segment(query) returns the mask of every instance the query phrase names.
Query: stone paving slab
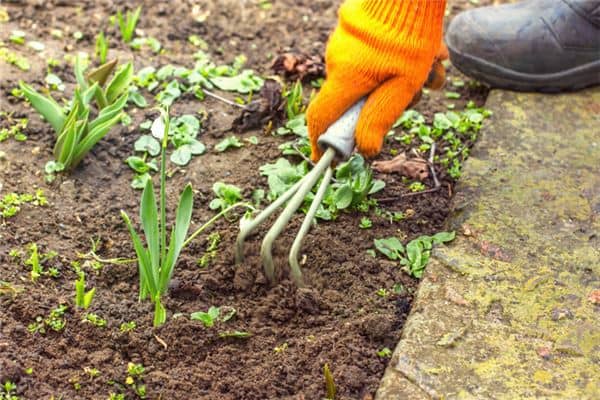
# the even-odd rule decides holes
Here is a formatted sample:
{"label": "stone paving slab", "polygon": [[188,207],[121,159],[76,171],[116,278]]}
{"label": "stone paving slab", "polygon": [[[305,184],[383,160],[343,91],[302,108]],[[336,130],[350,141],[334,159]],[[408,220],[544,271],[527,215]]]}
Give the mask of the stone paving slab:
{"label": "stone paving slab", "polygon": [[494,113],[467,163],[455,197],[450,227],[460,233],[452,244],[435,250],[411,313],[377,394],[377,399],[600,399],[600,87],[572,94],[548,95],[492,91],[486,105]]}

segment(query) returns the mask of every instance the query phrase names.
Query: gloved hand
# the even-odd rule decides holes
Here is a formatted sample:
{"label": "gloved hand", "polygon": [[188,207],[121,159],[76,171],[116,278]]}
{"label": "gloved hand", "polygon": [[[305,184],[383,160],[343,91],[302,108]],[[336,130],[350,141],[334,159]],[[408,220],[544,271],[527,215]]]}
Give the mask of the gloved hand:
{"label": "gloved hand", "polygon": [[369,96],[360,116],[355,135],[357,148],[365,157],[372,157],[380,152],[385,135],[427,81],[430,70],[443,76],[443,69],[438,61],[435,65],[433,60],[447,58],[447,51],[442,43],[442,25],[446,0],[346,0],[339,10],[339,23],[329,40],[326,53],[327,78],[317,96],[310,104],[307,111],[307,121],[312,150],[312,160],[317,161],[323,153],[317,144],[317,138],[350,107],[365,95]]}

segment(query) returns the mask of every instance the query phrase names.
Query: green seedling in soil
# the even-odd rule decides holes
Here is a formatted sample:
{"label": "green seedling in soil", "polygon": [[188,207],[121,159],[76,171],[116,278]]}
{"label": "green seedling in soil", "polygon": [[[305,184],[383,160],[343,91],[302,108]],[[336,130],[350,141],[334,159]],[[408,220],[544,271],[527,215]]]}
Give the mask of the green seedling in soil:
{"label": "green seedling in soil", "polygon": [[392,352],[389,348],[385,347],[384,347],[376,353],[378,357],[383,358],[389,358],[392,356]]}
{"label": "green seedling in soil", "polygon": [[414,182],[409,185],[409,190],[412,192],[420,192],[425,190],[426,189],[425,185],[421,182]]}
{"label": "green seedling in soil", "polygon": [[23,142],[27,140],[27,136],[22,132],[27,128],[28,122],[28,118],[13,118],[13,113],[5,112],[0,110],[0,143],[12,137],[17,141]]}
{"label": "green seedling in soil", "polygon": [[129,43],[132,41],[135,31],[136,26],[138,22],[142,10],[142,6],[138,6],[133,12],[127,11],[125,17],[122,12],[119,10],[116,17],[121,35],[122,38],[125,43]]}
{"label": "green seedling in soil", "polygon": [[415,147],[421,152],[428,152],[436,143],[436,150],[435,161],[445,167],[452,178],[456,179],[460,177],[462,162],[469,156],[469,148],[476,139],[484,120],[491,115],[491,112],[483,108],[477,108],[473,102],[469,102],[464,110],[460,112],[451,111],[435,114],[432,123],[427,123],[423,115],[413,110],[407,110],[394,125],[392,129],[401,128],[404,134],[395,137],[396,140],[409,147]]}
{"label": "green seedling in soil", "polygon": [[126,400],[125,395],[121,393],[117,394],[117,393],[110,392],[109,395],[108,400]]}
{"label": "green seedling in soil", "polygon": [[217,144],[215,146],[215,151],[219,152],[223,152],[231,148],[239,148],[243,147],[243,143],[235,136],[232,135],[224,139]]}
{"label": "green seedling in soil", "polygon": [[98,59],[101,64],[105,64],[107,60],[108,50],[108,42],[103,31],[101,31],[96,37],[95,46],[95,50],[94,54]]}
{"label": "green seedling in soil", "polygon": [[75,289],[76,293],[75,298],[75,306],[81,308],[88,309],[92,301],[95,294],[96,288],[93,288],[86,292],[85,290],[86,284],[85,277],[85,273],[81,270],[78,275],[79,275],[78,279],[75,282]]}
{"label": "green seedling in soil", "polygon": [[384,288],[381,288],[376,291],[377,296],[384,298],[388,297],[390,294],[388,290]]}
{"label": "green seedling in soil", "polygon": [[234,185],[226,184],[222,182],[217,182],[213,184],[213,191],[217,197],[210,202],[209,207],[212,210],[224,210],[238,203],[242,200],[242,193],[240,188]]}
{"label": "green seedling in soil", "polygon": [[85,314],[82,320],[82,322],[87,322],[97,327],[104,327],[108,326],[106,320],[93,313],[88,313],[86,314]]}
{"label": "green seedling in soil", "polygon": [[55,251],[51,251],[41,254],[39,253],[37,244],[31,243],[27,249],[29,254],[28,259],[24,261],[25,265],[31,267],[31,274],[30,272],[31,280],[34,282],[42,276],[58,277],[59,273],[57,269],[51,267],[44,271],[43,264],[49,261],[54,258],[58,255]]}
{"label": "green seedling in soil", "polygon": [[61,78],[55,74],[51,72],[47,74],[45,78],[45,82],[50,92],[51,91],[61,91],[61,92],[65,90],[65,86]]}
{"label": "green seedling in soil", "polygon": [[97,369],[93,367],[84,367],[83,370],[90,378],[95,378],[100,376],[101,374],[101,372]]}
{"label": "green seedling in soil", "polygon": [[120,332],[124,333],[128,333],[134,331],[136,327],[137,327],[135,322],[134,321],[131,321],[127,322],[122,322],[119,328]]}
{"label": "green seedling in soil", "polygon": [[[127,102],[129,86],[133,76],[133,66],[130,62],[118,69],[111,81],[105,84],[117,64],[116,60],[112,61],[101,66],[84,77],[84,69],[78,57],[75,64],[75,73],[78,84],[75,90],[70,109],[66,113],[51,96],[47,97],[40,94],[34,89],[21,81],[20,87],[25,96],[34,108],[51,124],[56,134],[56,143],[54,149],[55,160],[46,164],[45,171],[51,181],[55,174],[62,171],[73,169],[91,149],[94,145],[106,135],[112,127],[122,119],[122,110]],[[92,98],[96,99],[98,111],[96,118],[90,121],[91,112],[90,103]]]}
{"label": "green seedling in soil", "polygon": [[0,58],[9,64],[13,65],[23,71],[29,71],[31,67],[29,61],[24,57],[3,47],[0,47]]}
{"label": "green seedling in soil", "polygon": [[198,264],[201,268],[205,268],[216,258],[218,246],[221,240],[221,236],[218,232],[214,232],[209,235],[208,240],[208,244],[205,252],[202,257],[198,260]]}
{"label": "green seedling in soil", "polygon": [[161,326],[166,320],[166,310],[161,301],[162,296],[166,293],[172,274],[181,250],[184,245],[191,220],[193,201],[193,194],[191,185],[187,185],[181,194],[176,213],[176,221],[171,233],[170,241],[167,246],[166,203],[166,149],[168,141],[170,121],[168,113],[164,109],[153,125],[153,135],[162,142],[161,151],[160,202],[158,209],[156,202],[152,180],[148,180],[143,192],[140,207],[140,217],[146,241],[147,248],[143,246],[139,236],[136,232],[127,214],[123,210],[121,213],[130,233],[138,259],[140,279],[139,298],[144,301],[148,296],[155,306],[154,317],[154,326]]}
{"label": "green seedling in soil", "polygon": [[44,318],[41,316],[36,317],[36,321],[28,325],[28,331],[33,334],[39,333],[40,334],[45,334],[47,328],[57,332],[61,331],[65,328],[66,324],[64,317],[65,313],[68,309],[67,305],[60,305],[51,311],[48,317]]}
{"label": "green seedling in soil", "polygon": [[16,384],[9,380],[6,380],[0,387],[0,400],[18,400],[20,399],[16,394],[17,387]]}
{"label": "green seedling in soil", "polygon": [[335,400],[336,392],[336,388],[333,376],[330,369],[328,364],[326,363],[323,368],[323,373],[325,382],[326,400]]}
{"label": "green seedling in soil", "polygon": [[303,103],[303,88],[300,79],[288,89],[284,92],[283,96],[286,100],[286,111],[287,117],[290,121],[295,118],[304,112],[306,108]]}
{"label": "green seedling in soil", "polygon": [[146,389],[145,385],[140,383],[144,378],[145,369],[143,365],[129,362],[127,368],[127,376],[125,380],[125,384],[131,387],[132,390],[142,399],[146,397]]}
{"label": "green seedling in soil", "polygon": [[[235,316],[236,312],[235,308],[227,307],[218,307],[211,306],[207,312],[195,312],[190,315],[190,319],[200,321],[206,328],[210,328],[214,326],[216,322],[226,322]],[[222,312],[223,308],[226,310]]]}
{"label": "green seedling in soil", "polygon": [[129,43],[131,48],[134,50],[140,50],[144,46],[148,46],[153,53],[157,54],[161,52],[162,46],[159,40],[153,37],[140,37],[134,39]]}
{"label": "green seedling in soil", "polygon": [[274,347],[273,351],[277,354],[281,354],[285,352],[288,348],[289,346],[287,342],[285,342],[280,345]]}
{"label": "green seedling in soil", "polygon": [[359,226],[362,229],[368,229],[372,228],[373,224],[371,220],[369,218],[365,217],[362,217]]}
{"label": "green seedling in soil", "polygon": [[22,45],[25,44],[25,40],[26,34],[24,31],[18,30],[13,30],[10,35],[9,40],[13,43],[18,45]]}
{"label": "green seedling in soil", "polygon": [[5,195],[0,201],[0,215],[4,218],[11,218],[18,214],[21,210],[21,206],[27,204],[35,206],[46,206],[48,203],[46,198],[42,189],[37,189],[35,194],[18,194],[13,192]]}
{"label": "green seedling in soil", "polygon": [[449,242],[455,239],[455,232],[441,232],[431,236],[422,236],[411,241],[404,247],[397,237],[393,237],[382,239],[376,239],[374,242],[376,249],[391,260],[398,260],[407,272],[412,276],[418,279],[421,278],[428,263],[433,245],[437,245]]}

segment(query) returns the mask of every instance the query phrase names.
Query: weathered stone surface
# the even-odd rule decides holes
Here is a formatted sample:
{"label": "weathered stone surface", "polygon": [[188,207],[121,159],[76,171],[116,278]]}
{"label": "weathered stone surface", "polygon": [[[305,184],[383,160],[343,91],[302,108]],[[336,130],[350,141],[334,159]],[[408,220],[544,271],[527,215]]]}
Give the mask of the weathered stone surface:
{"label": "weathered stone surface", "polygon": [[541,398],[600,399],[600,305],[594,300],[600,286],[600,88],[578,93],[558,95],[524,94],[499,91],[492,92],[487,105],[494,113],[465,168],[455,201],[450,227],[460,233],[452,245],[437,249],[420,288],[415,304],[377,395],[377,399],[536,399]]}

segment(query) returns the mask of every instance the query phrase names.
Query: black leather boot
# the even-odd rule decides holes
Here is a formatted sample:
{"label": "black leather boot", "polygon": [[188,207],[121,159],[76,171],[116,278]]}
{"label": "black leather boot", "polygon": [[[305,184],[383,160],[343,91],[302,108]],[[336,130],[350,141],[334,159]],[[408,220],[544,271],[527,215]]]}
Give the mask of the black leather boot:
{"label": "black leather boot", "polygon": [[451,23],[447,31],[446,40],[452,63],[464,73],[494,87],[516,90],[552,92],[566,90],[574,90],[600,83],[600,0],[526,0],[513,4],[480,8],[460,13]]}

